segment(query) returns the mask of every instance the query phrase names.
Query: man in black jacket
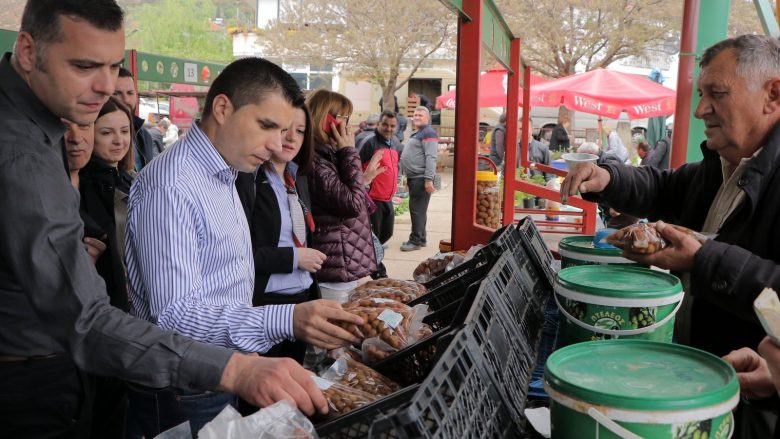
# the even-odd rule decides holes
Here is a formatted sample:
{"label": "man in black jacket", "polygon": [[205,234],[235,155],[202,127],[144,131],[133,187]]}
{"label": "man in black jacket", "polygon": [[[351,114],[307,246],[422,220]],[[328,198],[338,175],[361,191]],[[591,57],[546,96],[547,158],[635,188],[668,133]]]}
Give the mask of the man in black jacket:
{"label": "man in black jacket", "polygon": [[[139,171],[155,157],[161,150],[156,150],[153,140],[150,134],[144,127],[144,119],[134,115],[133,122],[135,135],[133,142],[135,157],[135,163],[136,171]],[[130,108],[131,112],[135,115],[138,102],[137,88],[131,72],[125,68],[120,68],[115,90],[114,96],[119,99]]]}
{"label": "man in black jacket", "polygon": [[688,322],[690,334],[678,331],[677,337],[688,344],[722,356],[741,347],[755,348],[763,338],[764,332],[752,310],[752,302],[765,286],[780,288],[780,235],[777,228],[780,215],[780,42],[768,36],[745,35],[718,43],[703,53],[697,88],[701,98],[694,114],[705,122],[706,141],[702,143],[703,161],[683,165],[673,171],[663,171],[649,167],[634,168],[616,164],[580,166],[566,178],[561,188],[562,200],[580,191],[586,199],[608,203],[619,211],[685,226],[713,237],[702,243],[685,233],[661,224],[659,231],[671,243],[666,249],[648,256],[626,255],[637,261],[682,273],[683,280],[690,277],[690,287],[686,290],[693,297]]}

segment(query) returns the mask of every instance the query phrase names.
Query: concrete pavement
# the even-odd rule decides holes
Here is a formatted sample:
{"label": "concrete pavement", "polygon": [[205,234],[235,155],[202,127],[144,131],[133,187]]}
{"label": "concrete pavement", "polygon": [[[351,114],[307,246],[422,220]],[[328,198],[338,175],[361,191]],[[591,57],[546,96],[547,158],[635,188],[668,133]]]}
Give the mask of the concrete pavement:
{"label": "concrete pavement", "polygon": [[384,261],[389,277],[399,279],[411,279],[414,270],[420,262],[434,255],[438,252],[439,241],[443,239],[449,240],[451,236],[452,212],[452,168],[447,168],[440,171],[442,182],[442,189],[432,195],[428,210],[427,225],[427,246],[416,251],[406,252],[400,252],[400,245],[407,240],[411,231],[411,219],[408,211],[401,215],[395,217],[394,235],[387,243],[388,247],[385,251],[385,257]]}

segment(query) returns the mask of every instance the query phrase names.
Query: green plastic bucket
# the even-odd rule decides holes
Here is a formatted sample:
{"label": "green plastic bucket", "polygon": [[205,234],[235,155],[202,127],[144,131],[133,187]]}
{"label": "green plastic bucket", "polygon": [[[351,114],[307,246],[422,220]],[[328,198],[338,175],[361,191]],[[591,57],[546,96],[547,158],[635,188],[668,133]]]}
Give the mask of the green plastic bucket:
{"label": "green plastic bucket", "polygon": [[572,266],[585,265],[616,265],[620,264],[633,265],[637,263],[621,256],[622,250],[615,248],[597,248],[593,246],[594,235],[581,235],[562,238],[559,243],[559,253],[561,257],[561,268],[567,268]]}
{"label": "green plastic bucket", "polygon": [[732,409],[739,403],[739,386],[735,370],[723,360],[706,352],[685,346],[641,340],[611,340],[576,344],[556,351],[548,358],[544,374],[544,387],[549,396],[553,439],[726,439],[731,437],[734,428]]}
{"label": "green plastic bucket", "polygon": [[560,270],[555,281],[555,298],[562,316],[560,325],[559,346],[588,341],[621,338],[632,338],[668,342],[672,341],[675,315],[682,301],[683,294],[681,282],[677,277],[667,273],[640,267],[620,265],[582,265]]}

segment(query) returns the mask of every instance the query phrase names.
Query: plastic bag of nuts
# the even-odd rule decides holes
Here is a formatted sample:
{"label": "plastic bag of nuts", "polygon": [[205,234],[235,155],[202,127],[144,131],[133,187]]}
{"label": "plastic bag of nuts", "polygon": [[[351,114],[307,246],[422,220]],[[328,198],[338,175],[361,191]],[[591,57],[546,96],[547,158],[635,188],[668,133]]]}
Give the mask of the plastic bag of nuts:
{"label": "plastic bag of nuts", "polygon": [[312,378],[323,393],[328,403],[329,411],[327,418],[332,418],[340,416],[350,411],[361,407],[370,403],[379,398],[379,396],[370,394],[362,390],[353,388],[312,374]]}
{"label": "plastic bag of nuts", "polygon": [[465,252],[461,251],[454,252],[438,253],[432,257],[425,260],[416,267],[413,273],[413,277],[416,282],[426,282],[454,268],[464,262],[465,256]]}
{"label": "plastic bag of nuts", "polygon": [[355,288],[351,295],[351,300],[367,297],[363,295],[366,291],[389,288],[401,290],[408,294],[414,294],[417,298],[427,292],[427,288],[420,283],[408,280],[388,279],[378,279],[369,281]]}
{"label": "plastic bag of nuts", "polygon": [[320,373],[321,377],[340,384],[377,396],[384,396],[394,392],[400,388],[398,384],[362,363],[344,355],[339,358],[327,369]]}
{"label": "plastic bag of nuts", "polygon": [[[668,242],[662,237],[656,228],[656,223],[638,223],[623,228],[606,237],[606,242],[625,251],[630,253],[649,254],[655,253],[663,249],[668,246]],[[704,242],[707,238],[702,234],[681,226],[667,224],[667,225],[685,233],[689,234],[701,242]]]}
{"label": "plastic bag of nuts", "polygon": [[359,292],[353,292],[348,299],[350,302],[356,300],[377,298],[393,300],[405,304],[419,297],[417,290],[411,291],[407,288],[379,287],[374,287],[372,288],[364,289]]}
{"label": "plastic bag of nuts", "polygon": [[368,299],[361,299],[344,304],[343,309],[363,318],[365,323],[359,326],[344,322],[338,323],[345,329],[354,333],[362,340],[373,337],[378,337],[391,346],[398,349],[405,345],[412,323],[421,322],[427,313],[428,306],[424,304],[417,305],[413,308],[393,300],[381,298],[372,298]]}
{"label": "plastic bag of nuts", "polygon": [[371,365],[386,358],[399,350],[411,345],[433,334],[433,331],[430,326],[421,322],[414,324],[410,332],[415,335],[408,337],[405,345],[399,348],[395,348],[386,343],[379,338],[375,337],[366,339],[361,346],[362,358],[365,363]]}

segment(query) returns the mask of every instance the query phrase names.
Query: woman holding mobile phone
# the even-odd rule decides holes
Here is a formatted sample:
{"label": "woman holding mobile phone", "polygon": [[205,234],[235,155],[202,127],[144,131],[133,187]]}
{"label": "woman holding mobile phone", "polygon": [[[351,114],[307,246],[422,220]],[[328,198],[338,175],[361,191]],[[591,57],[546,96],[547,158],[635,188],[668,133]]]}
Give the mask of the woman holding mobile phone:
{"label": "woman holding mobile phone", "polygon": [[313,237],[312,247],[322,252],[326,258],[316,276],[319,283],[323,298],[342,300],[346,298],[346,293],[357,286],[357,280],[375,271],[377,265],[369,215],[374,206],[367,194],[365,188],[379,172],[379,162],[375,161],[363,171],[360,158],[355,146],[354,134],[348,124],[353,107],[351,102],[345,95],[321,89],[308,94],[306,101],[311,112],[315,146],[314,166],[309,179],[309,190],[312,202],[312,211],[316,227]]}

